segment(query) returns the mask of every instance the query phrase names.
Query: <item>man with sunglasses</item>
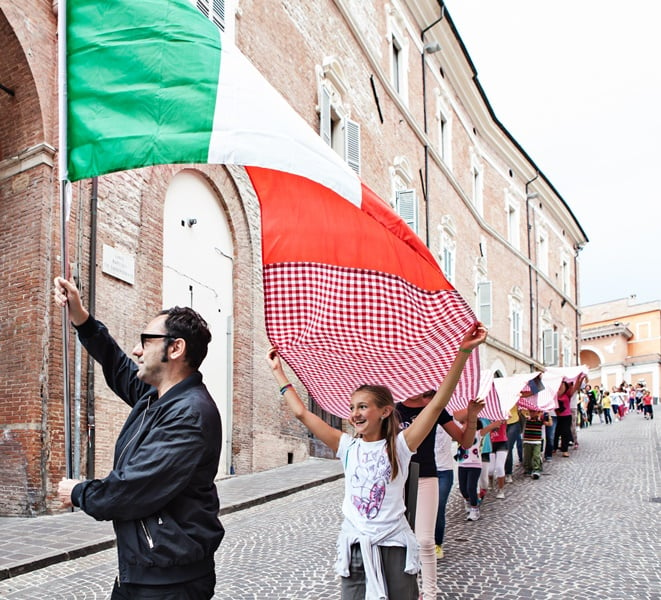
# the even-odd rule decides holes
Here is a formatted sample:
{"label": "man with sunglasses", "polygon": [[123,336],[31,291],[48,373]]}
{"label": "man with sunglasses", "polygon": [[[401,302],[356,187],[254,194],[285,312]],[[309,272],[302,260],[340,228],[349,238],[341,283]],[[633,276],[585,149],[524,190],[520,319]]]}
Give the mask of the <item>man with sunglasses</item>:
{"label": "man with sunglasses", "polygon": [[77,506],[97,520],[112,520],[117,538],[119,571],[111,596],[111,600],[152,598],[185,600],[213,598],[215,583],[214,554],[225,532],[218,517],[219,502],[214,482],[221,450],[221,421],[216,405],[203,383],[199,367],[206,355],[211,336],[205,320],[191,308],[177,307],[162,311],[148,324],[132,351],[135,361],[122,351],[103,324],[92,317],[83,306],[77,286],[57,276],[54,290],[55,302],[61,306],[68,305],[70,319],[84,347],[102,367],[108,386],[132,408],[117,440],[112,471],[104,478],[82,481],[62,479],[57,492],[65,507]]}

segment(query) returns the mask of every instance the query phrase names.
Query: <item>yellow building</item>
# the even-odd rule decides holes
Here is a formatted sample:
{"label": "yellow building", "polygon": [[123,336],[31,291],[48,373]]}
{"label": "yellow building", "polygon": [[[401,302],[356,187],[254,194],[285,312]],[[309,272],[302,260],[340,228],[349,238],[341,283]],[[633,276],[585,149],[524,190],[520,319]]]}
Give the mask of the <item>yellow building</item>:
{"label": "yellow building", "polygon": [[642,383],[646,389],[651,390],[654,402],[658,403],[661,377],[661,300],[636,304],[636,296],[582,307],[581,342],[580,359],[589,369],[589,383],[593,385],[600,384],[609,390],[623,382],[634,384]]}

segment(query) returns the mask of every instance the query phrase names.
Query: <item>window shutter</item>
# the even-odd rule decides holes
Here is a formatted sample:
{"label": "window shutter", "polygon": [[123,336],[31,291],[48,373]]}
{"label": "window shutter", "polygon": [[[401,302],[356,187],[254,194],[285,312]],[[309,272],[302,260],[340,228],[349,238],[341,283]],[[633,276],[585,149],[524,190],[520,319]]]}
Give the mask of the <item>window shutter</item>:
{"label": "window shutter", "polygon": [[477,293],[478,291],[478,319],[487,327],[491,327],[492,321],[492,281],[478,283]]}
{"label": "window shutter", "polygon": [[199,10],[208,18],[209,16],[209,0],[197,0],[196,5]]}
{"label": "window shutter", "polygon": [[520,338],[521,325],[520,323],[521,317],[520,313],[516,310],[512,310],[512,345],[515,350],[521,350],[521,336]]}
{"label": "window shutter", "polygon": [[395,209],[397,213],[413,231],[417,233],[417,203],[415,190],[411,189],[406,190],[401,190],[396,192],[396,204]]}
{"label": "window shutter", "polygon": [[321,87],[320,98],[320,135],[323,141],[329,146],[332,144],[331,131],[332,124],[331,121],[331,101],[330,92],[325,87]]}
{"label": "window shutter", "polygon": [[225,0],[213,0],[213,9],[212,20],[223,32],[225,27]]}
{"label": "window shutter", "polygon": [[345,119],[345,160],[354,171],[360,176],[360,125],[356,122],[349,119]]}
{"label": "window shutter", "polygon": [[559,334],[551,329],[543,330],[543,360],[546,365],[557,365],[559,356],[558,350],[559,340]]}
{"label": "window shutter", "polygon": [[221,30],[224,31],[225,27],[225,0],[196,0],[196,7]]}
{"label": "window shutter", "polygon": [[452,250],[446,246],[443,249],[443,273],[450,283],[453,283],[454,277],[454,254]]}

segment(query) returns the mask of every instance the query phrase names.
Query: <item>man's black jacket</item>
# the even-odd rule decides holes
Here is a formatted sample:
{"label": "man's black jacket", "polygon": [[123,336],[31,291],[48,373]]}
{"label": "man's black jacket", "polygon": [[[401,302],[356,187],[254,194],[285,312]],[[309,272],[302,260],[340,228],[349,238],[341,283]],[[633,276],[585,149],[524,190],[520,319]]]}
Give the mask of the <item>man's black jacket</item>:
{"label": "man's black jacket", "polygon": [[221,419],[216,406],[202,381],[202,375],[197,371],[174,386],[158,399],[155,389],[137,379],[137,365],[120,349],[103,324],[91,317],[77,329],[81,343],[102,366],[108,386],[132,408],[116,442],[113,469],[106,478],[85,481],[75,486],[72,492],[73,504],[98,520],[112,520],[117,538],[120,583],[164,584],[188,581],[214,570],[213,556],[225,532],[218,517],[219,502],[214,479],[218,468],[222,439]]}

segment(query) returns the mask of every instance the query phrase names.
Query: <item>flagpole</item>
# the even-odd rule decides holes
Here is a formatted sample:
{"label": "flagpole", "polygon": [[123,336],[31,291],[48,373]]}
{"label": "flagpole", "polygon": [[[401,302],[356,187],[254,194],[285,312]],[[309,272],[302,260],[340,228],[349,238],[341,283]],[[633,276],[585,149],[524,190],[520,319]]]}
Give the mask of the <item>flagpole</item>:
{"label": "flagpole", "polygon": [[[67,162],[68,150],[67,127],[66,36],[67,12],[66,0],[58,0],[58,102],[59,124],[59,146],[58,159],[60,186],[60,223],[61,245],[61,276],[69,280],[68,233],[68,226],[71,202],[71,185],[68,179],[68,169]],[[64,446],[66,466],[66,478],[72,478],[71,415],[70,376],[69,371],[69,315],[68,304],[62,308],[63,373],[64,395]]]}

